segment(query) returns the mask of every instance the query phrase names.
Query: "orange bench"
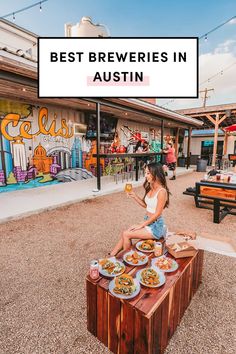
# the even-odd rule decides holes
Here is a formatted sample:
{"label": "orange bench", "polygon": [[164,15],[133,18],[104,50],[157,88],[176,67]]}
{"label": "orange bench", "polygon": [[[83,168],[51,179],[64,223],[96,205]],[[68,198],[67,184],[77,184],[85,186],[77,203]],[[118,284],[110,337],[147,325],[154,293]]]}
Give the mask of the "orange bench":
{"label": "orange bench", "polygon": [[214,182],[203,181],[195,183],[195,190],[190,192],[186,191],[182,194],[194,196],[195,202],[196,207],[201,208],[209,209],[213,210],[213,223],[220,223],[227,214],[236,215],[236,212],[232,211],[236,208],[236,184],[230,184],[232,183],[224,184],[218,184]]}

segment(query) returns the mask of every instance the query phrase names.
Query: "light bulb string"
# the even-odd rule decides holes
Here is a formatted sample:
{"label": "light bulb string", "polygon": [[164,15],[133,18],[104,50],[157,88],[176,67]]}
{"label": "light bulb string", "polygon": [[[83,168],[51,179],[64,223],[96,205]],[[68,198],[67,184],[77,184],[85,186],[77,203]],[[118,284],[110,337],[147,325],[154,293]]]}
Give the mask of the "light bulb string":
{"label": "light bulb string", "polygon": [[[200,87],[201,86],[206,83],[208,83],[213,79],[220,75],[221,76],[223,75],[225,71],[229,70],[231,68],[235,65],[236,65],[236,61],[234,62],[228,66],[218,72],[210,77],[204,81],[200,83]],[[172,99],[164,103],[161,107],[163,107],[170,104],[171,103],[172,103],[176,100]]]}
{"label": "light bulb string", "polygon": [[232,17],[219,25],[215,27],[211,30],[205,33],[198,38],[200,39],[207,39],[208,35],[222,27],[230,22],[234,20],[236,20],[236,15]]}
{"label": "light bulb string", "polygon": [[225,71],[229,70],[229,69],[235,65],[236,65],[236,60],[235,62],[226,67],[210,77],[204,81],[199,84],[202,85],[207,82],[209,82],[214,78],[220,75],[223,75]]}
{"label": "light bulb string", "polygon": [[41,5],[49,0],[43,0],[38,2],[23,8],[9,13],[5,15],[0,17],[1,18],[6,18],[12,16],[13,16],[14,19],[15,17],[15,15],[22,12],[37,6],[39,5],[41,10],[42,10],[42,6]]}

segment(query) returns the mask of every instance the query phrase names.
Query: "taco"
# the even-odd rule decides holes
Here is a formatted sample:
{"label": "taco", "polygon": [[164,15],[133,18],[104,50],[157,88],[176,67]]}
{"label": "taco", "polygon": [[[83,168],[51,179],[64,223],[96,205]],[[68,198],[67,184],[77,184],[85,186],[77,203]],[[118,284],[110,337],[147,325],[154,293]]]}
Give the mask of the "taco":
{"label": "taco", "polygon": [[132,276],[129,275],[124,273],[124,274],[121,275],[115,278],[115,283],[116,287],[125,286],[132,286],[134,285],[134,281]]}
{"label": "taco", "polygon": [[144,284],[151,287],[152,286],[157,286],[160,282],[158,273],[153,269],[151,268],[145,268],[141,273],[141,279]]}
{"label": "taco", "polygon": [[141,249],[146,250],[153,250],[154,248],[154,242],[152,243],[153,242],[149,242],[149,240],[142,242],[141,247],[140,245]]}
{"label": "taco", "polygon": [[128,296],[132,294],[136,289],[136,285],[135,287],[133,277],[127,274],[123,274],[116,278],[115,279],[115,286],[113,290],[115,293]]}

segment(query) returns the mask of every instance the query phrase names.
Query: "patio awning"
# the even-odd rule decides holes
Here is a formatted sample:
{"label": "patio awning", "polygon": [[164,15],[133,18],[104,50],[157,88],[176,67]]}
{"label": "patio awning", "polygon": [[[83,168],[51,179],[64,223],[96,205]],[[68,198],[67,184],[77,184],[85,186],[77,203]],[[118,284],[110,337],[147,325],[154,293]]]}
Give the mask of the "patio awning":
{"label": "patio awning", "polygon": [[233,124],[233,125],[226,127],[224,130],[228,132],[235,132],[236,130],[236,124]]}

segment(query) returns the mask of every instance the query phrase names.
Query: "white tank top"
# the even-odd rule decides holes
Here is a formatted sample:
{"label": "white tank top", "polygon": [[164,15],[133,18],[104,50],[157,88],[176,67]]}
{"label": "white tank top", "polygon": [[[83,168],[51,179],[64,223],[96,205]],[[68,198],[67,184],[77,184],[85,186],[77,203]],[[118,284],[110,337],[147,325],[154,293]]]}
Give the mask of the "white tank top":
{"label": "white tank top", "polygon": [[162,190],[166,188],[160,188],[157,192],[153,197],[148,197],[148,195],[145,196],[146,210],[146,211],[154,214],[155,213],[158,200],[158,193]]}

